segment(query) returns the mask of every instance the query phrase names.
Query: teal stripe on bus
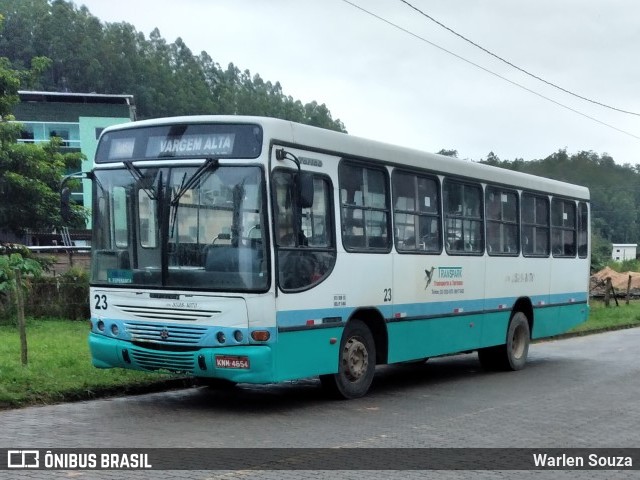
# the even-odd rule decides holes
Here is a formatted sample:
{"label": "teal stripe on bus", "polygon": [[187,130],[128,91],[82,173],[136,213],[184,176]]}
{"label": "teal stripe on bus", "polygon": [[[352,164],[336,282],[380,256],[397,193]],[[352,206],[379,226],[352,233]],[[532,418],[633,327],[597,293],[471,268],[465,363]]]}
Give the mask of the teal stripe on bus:
{"label": "teal stripe on bus", "polygon": [[[503,297],[499,298],[464,300],[457,300],[442,302],[427,302],[391,305],[387,304],[371,306],[379,311],[387,321],[397,321],[455,316],[465,316],[477,314],[483,314],[502,310],[510,312],[518,297]],[[313,327],[323,323],[322,319],[330,319],[341,318],[344,323],[358,307],[329,308],[296,310],[281,311],[277,312],[277,324],[279,329],[294,327]],[[539,295],[530,297],[534,309],[541,308],[558,307],[564,305],[583,304],[587,302],[587,292],[569,292],[552,295]]]}

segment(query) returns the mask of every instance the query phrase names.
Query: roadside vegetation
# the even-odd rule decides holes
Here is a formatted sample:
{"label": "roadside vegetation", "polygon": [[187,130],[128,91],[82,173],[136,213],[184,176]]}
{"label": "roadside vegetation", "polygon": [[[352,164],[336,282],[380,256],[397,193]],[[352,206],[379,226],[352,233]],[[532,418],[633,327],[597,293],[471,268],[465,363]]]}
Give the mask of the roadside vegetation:
{"label": "roadside vegetation", "polygon": [[[29,364],[22,367],[19,334],[15,324],[7,323],[0,325],[0,400],[0,409],[57,403],[65,401],[85,400],[102,397],[163,390],[192,385],[191,381],[174,375],[139,372],[117,369],[102,370],[92,367],[87,338],[89,328],[87,322],[55,319],[27,319]],[[571,333],[584,334],[629,327],[640,326],[640,301],[633,301],[628,305],[621,302],[620,306],[605,307],[602,302],[592,302],[590,319]]]}
{"label": "roadside vegetation", "polygon": [[569,334],[581,334],[596,333],[604,331],[635,327],[640,325],[640,300],[633,300],[627,305],[624,300],[619,300],[619,307],[613,303],[608,307],[601,301],[596,301],[592,300],[590,303],[591,310],[589,320],[572,330]]}
{"label": "roadside vegetation", "polygon": [[37,404],[41,405],[76,400],[82,400],[105,396],[152,391],[156,389],[167,389],[174,385],[181,385],[176,376],[112,369],[106,371],[92,367],[88,344],[88,322],[54,319],[28,319],[27,330],[29,363],[25,366],[21,366],[21,350],[18,329],[14,324],[0,324],[0,400],[0,408],[11,408]]}

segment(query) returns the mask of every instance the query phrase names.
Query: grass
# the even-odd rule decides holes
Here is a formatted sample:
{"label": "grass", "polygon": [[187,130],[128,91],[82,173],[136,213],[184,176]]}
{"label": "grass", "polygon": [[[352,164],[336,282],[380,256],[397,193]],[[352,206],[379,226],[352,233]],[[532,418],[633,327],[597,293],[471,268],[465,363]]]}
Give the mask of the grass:
{"label": "grass", "polygon": [[619,306],[616,306],[615,301],[612,300],[610,306],[606,307],[602,301],[590,301],[591,312],[588,321],[572,330],[570,333],[578,334],[591,333],[602,331],[640,326],[640,301],[631,301],[629,305],[626,305],[624,300],[619,300]]}
{"label": "grass", "polygon": [[[39,405],[74,400],[88,399],[112,395],[163,390],[172,387],[191,384],[187,381],[174,376],[117,369],[102,370],[92,367],[87,339],[88,327],[87,322],[51,319],[39,320],[30,319],[27,324],[29,364],[23,368],[20,361],[20,344],[17,326],[10,324],[0,324],[0,408],[14,408],[29,405]],[[591,305],[591,314],[588,321],[574,329],[570,334],[581,334],[640,326],[640,301],[606,307],[602,302],[593,301]]]}
{"label": "grass", "polygon": [[0,408],[11,408],[34,404],[47,404],[70,400],[87,399],[103,396],[167,388],[166,382],[174,376],[116,369],[103,370],[92,367],[88,344],[88,322],[46,319],[48,320],[29,320],[27,324],[28,365],[23,367],[21,363],[20,344],[18,330],[15,325],[0,325]]}

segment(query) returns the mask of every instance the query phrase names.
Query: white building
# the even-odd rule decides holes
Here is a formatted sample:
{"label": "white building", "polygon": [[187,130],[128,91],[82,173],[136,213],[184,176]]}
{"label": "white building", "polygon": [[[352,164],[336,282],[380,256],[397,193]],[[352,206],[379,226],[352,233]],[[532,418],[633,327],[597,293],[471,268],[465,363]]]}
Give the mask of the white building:
{"label": "white building", "polygon": [[616,261],[635,260],[636,258],[637,244],[613,244],[612,253],[612,259]]}

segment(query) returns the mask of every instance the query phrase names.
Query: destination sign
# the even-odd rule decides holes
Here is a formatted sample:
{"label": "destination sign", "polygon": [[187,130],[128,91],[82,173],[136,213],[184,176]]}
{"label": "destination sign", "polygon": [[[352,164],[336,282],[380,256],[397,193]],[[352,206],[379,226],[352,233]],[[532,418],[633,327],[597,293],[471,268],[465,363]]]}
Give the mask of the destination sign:
{"label": "destination sign", "polygon": [[224,155],[230,155],[233,151],[235,139],[235,134],[230,133],[228,134],[207,134],[185,135],[178,138],[164,137],[150,137],[147,144],[146,157],[177,157],[194,156],[213,155],[217,156]]}
{"label": "destination sign", "polygon": [[126,159],[130,158],[133,154],[134,149],[135,145],[135,138],[122,138],[118,139],[115,139],[111,144],[109,152],[109,158],[114,159]]}
{"label": "destination sign", "polygon": [[129,127],[124,127],[111,131],[106,131],[100,138],[95,159],[96,163],[116,162],[134,160],[202,158],[257,158],[261,153],[263,137],[261,126],[252,124],[216,123],[171,124],[139,127],[133,121]]}

